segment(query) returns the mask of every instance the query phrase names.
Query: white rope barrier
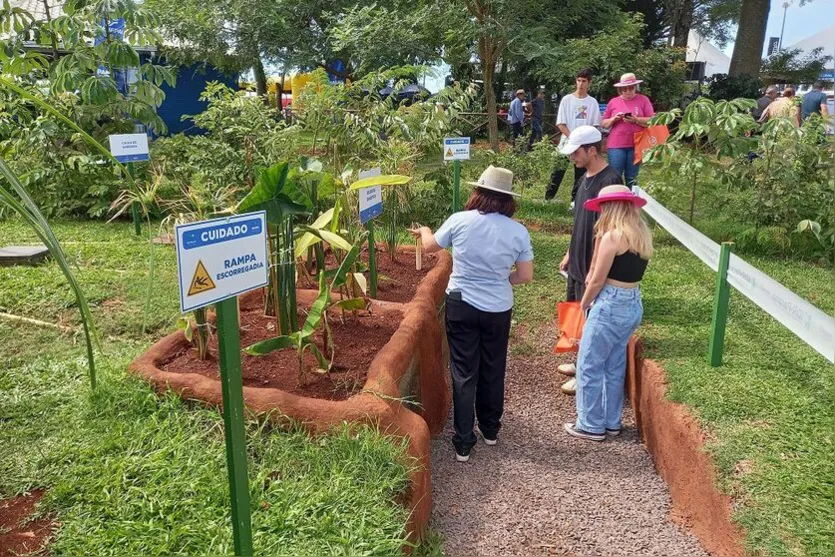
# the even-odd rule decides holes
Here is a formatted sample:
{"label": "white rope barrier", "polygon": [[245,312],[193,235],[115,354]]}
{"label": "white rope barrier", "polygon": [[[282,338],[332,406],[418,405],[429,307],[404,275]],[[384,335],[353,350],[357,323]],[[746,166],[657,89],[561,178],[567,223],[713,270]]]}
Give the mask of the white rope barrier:
{"label": "white rope barrier", "polygon": [[[728,283],[767,313],[831,362],[835,363],[835,319],[764,273],[731,253],[728,269]],[[643,210],[654,220],[713,270],[718,271],[720,246],[672,213],[639,187],[634,187],[636,194],[648,201]]]}

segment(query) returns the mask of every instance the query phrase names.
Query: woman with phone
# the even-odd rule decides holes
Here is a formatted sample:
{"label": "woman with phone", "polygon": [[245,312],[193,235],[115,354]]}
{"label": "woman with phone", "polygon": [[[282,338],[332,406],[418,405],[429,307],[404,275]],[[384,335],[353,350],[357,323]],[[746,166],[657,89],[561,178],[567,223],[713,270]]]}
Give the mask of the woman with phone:
{"label": "woman with phone", "polygon": [[607,142],[607,157],[610,166],[623,177],[626,184],[631,187],[637,184],[639,166],[634,164],[634,150],[635,146],[634,135],[647,127],[649,121],[655,113],[649,98],[638,92],[638,85],[644,81],[637,79],[634,73],[627,73],[622,75],[620,81],[614,84],[618,91],[619,95],[608,102],[601,125],[610,130]]}
{"label": "woman with phone", "polygon": [[621,185],[610,185],[601,189],[597,197],[586,202],[584,206],[587,210],[601,213],[595,227],[595,249],[587,286],[580,305],[588,312],[578,354],[576,376],[576,422],[563,424],[565,430],[570,436],[593,441],[604,441],[607,435],[616,436],[620,434],[623,405],[628,341],[642,320],[643,312],[640,284],[653,251],[651,232],[639,210],[647,201],[632,193],[628,187]]}
{"label": "woman with phone", "polygon": [[427,227],[414,228],[409,231],[421,240],[422,249],[429,254],[452,246],[453,250],[453,268],[446,292],[445,323],[450,352],[450,363],[453,389],[454,435],[452,440],[458,462],[467,462],[477,439],[474,429],[476,419],[485,444],[491,446],[496,445],[503,412],[506,362],[513,303],[513,286],[530,282],[533,277],[533,255],[529,233],[522,224],[512,219],[516,206],[515,199],[519,194],[512,191],[513,174],[510,170],[489,166],[476,182],[469,182],[475,187],[463,211],[455,213],[434,233]]}

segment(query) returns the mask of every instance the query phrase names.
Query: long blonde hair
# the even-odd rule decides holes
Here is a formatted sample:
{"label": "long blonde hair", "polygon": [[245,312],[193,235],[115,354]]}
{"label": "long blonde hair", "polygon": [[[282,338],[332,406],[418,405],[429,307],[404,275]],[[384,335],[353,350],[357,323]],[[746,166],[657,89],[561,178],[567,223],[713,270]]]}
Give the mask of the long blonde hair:
{"label": "long blonde hair", "polygon": [[613,232],[617,237],[625,239],[628,247],[628,251],[635,252],[643,259],[649,260],[653,253],[652,234],[638,207],[627,201],[611,201],[601,204],[601,215],[595,226],[595,234],[598,239],[608,232]]}

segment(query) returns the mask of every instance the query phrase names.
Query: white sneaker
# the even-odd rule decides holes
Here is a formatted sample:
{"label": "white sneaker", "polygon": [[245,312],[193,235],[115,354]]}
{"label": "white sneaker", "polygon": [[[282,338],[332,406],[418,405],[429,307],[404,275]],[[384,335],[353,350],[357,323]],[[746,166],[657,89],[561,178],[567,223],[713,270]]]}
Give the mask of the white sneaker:
{"label": "white sneaker", "polygon": [[614,437],[619,436],[621,433],[621,429],[608,429],[608,427],[605,431],[606,435]]}
{"label": "white sneaker", "polygon": [[495,446],[497,443],[497,438],[492,439],[488,439],[478,427],[475,429],[479,432],[478,433],[482,438],[486,446]]}
{"label": "white sneaker", "polygon": [[573,437],[581,439],[599,442],[605,441],[606,435],[602,433],[598,434],[584,431],[576,428],[576,424],[572,423],[564,423],[564,430]]}
{"label": "white sneaker", "polygon": [[575,376],[576,372],[576,366],[573,362],[568,364],[561,364],[557,366],[558,373],[568,376]]}
{"label": "white sneaker", "polygon": [[576,378],[572,378],[566,382],[561,386],[561,390],[564,394],[572,396],[576,395]]}

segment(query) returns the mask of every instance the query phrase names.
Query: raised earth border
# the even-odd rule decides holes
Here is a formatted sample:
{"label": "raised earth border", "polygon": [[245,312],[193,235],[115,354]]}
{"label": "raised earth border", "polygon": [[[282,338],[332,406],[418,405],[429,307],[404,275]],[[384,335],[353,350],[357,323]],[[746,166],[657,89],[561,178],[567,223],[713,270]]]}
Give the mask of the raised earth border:
{"label": "raised earth border", "polygon": [[697,421],[684,405],[670,400],[667,395],[668,387],[666,372],[657,362],[643,357],[643,342],[634,336],[628,346],[627,383],[626,388],[634,413],[636,425],[658,473],[669,487],[673,507],[672,511],[673,519],[689,528],[710,554],[729,557],[741,557],[746,554],[743,546],[744,532],[732,520],[732,499],[718,489],[715,463],[712,457],[705,449],[705,436]]}

